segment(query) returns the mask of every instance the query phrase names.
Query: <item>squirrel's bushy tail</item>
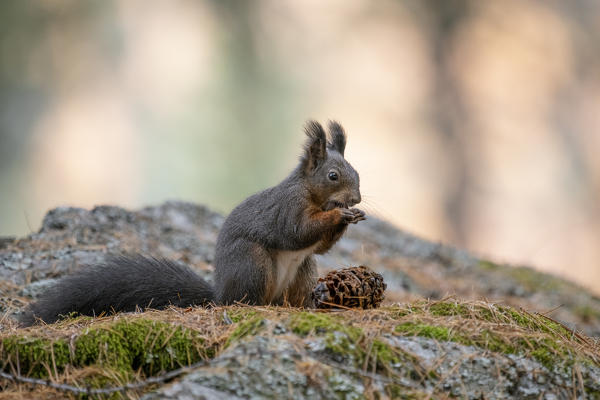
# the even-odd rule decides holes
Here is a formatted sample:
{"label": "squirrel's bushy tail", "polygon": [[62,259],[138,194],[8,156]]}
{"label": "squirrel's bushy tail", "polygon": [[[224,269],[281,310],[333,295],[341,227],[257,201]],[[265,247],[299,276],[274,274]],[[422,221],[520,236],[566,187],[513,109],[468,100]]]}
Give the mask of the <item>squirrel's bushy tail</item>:
{"label": "squirrel's bushy tail", "polygon": [[159,309],[172,305],[182,307],[197,305],[207,305],[214,300],[214,289],[204,280],[188,267],[168,260],[151,258],[140,255],[132,256],[111,256],[102,264],[85,268],[74,274],[65,276],[43,294],[41,298],[31,305],[20,319],[21,324],[28,326],[40,319],[47,323],[55,322],[62,315],[67,315],[73,312],[83,315],[97,316],[104,312],[134,311],[137,307]]}

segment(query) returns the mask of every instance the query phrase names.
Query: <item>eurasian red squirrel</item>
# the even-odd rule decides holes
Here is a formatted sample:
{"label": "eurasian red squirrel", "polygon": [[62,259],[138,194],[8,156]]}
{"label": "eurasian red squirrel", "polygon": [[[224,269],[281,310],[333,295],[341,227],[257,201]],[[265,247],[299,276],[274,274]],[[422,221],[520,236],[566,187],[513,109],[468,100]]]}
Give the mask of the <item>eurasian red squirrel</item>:
{"label": "eurasian red squirrel", "polygon": [[160,309],[171,305],[185,307],[193,305],[228,304],[239,302],[258,305],[271,304],[312,307],[311,292],[316,282],[316,267],[313,255],[325,253],[340,239],[348,225],[365,219],[365,213],[353,206],[361,201],[358,172],[344,159],[346,133],[338,122],[329,122],[329,138],[319,122],[309,121],[305,128],[307,140],[298,166],[279,184],[249,197],[234,209],[227,218],[218,236],[214,261],[215,283],[214,288],[189,268],[168,260],[158,259],[138,255],[110,257],[102,264],[85,268],[60,280],[31,305],[21,319],[22,324],[31,325],[38,319],[50,323],[72,313],[88,315],[122,311],[132,311],[139,307]]}

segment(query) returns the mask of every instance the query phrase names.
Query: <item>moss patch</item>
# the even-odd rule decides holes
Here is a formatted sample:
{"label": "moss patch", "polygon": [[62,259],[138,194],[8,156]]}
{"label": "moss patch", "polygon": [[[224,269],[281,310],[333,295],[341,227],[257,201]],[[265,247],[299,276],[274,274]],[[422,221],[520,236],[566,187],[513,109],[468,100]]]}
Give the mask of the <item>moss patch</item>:
{"label": "moss patch", "polygon": [[454,338],[449,329],[445,327],[441,326],[435,326],[417,322],[406,322],[395,327],[395,332],[400,333],[404,335],[411,336],[418,336],[425,337],[433,339],[440,341],[450,341]]}
{"label": "moss patch", "polygon": [[600,320],[600,310],[588,304],[589,305],[581,305],[574,308],[573,312],[585,322],[590,322],[594,320]]}
{"label": "moss patch", "polygon": [[498,270],[502,268],[501,266],[493,262],[486,260],[480,260],[478,264],[479,268],[488,271],[493,271]]}
{"label": "moss patch", "polygon": [[71,358],[70,348],[68,343],[65,339],[51,340],[40,338],[21,337],[14,335],[3,340],[0,346],[0,358],[3,364],[3,370],[10,372],[19,370],[22,375],[34,377],[44,377],[55,376],[64,371],[64,367],[70,362]]}
{"label": "moss patch", "polygon": [[479,302],[463,302],[450,300],[431,302],[421,301],[396,310],[392,306],[388,309],[395,318],[399,320],[408,316],[443,317],[455,317],[462,319],[481,321],[502,325],[512,325],[532,331],[547,333],[551,335],[555,338],[564,338],[573,336],[573,332],[564,326],[540,314],[533,314],[523,310],[518,310],[508,306]]}
{"label": "moss patch", "polygon": [[358,365],[363,361],[366,353],[362,347],[358,345],[363,334],[362,329],[352,326],[348,323],[343,321],[340,317],[323,313],[298,312],[292,315],[288,323],[290,329],[295,333],[304,337],[310,334],[324,337],[324,345],[327,351],[333,355],[338,356],[344,359],[349,359]]}
{"label": "moss patch", "polygon": [[229,347],[233,343],[249,335],[256,335],[261,329],[264,325],[265,320],[260,314],[254,313],[248,313],[243,320],[240,318],[236,318],[237,322],[234,329],[229,335],[225,344],[225,347]]}
{"label": "moss patch", "polygon": [[[291,330],[298,335],[305,337],[309,335],[320,337],[327,352],[339,361],[350,362],[357,368],[387,372],[393,374],[394,369],[411,357],[398,349],[388,344],[386,340],[378,335],[366,335],[364,329],[356,326],[350,321],[343,318],[345,314],[337,315],[318,313],[301,312],[291,315],[288,323]],[[365,329],[370,328],[365,323]]]}
{"label": "moss patch", "polygon": [[227,321],[227,319],[234,323],[246,321],[258,315],[259,311],[251,307],[231,307],[224,310],[222,316],[223,314],[223,320]]}
{"label": "moss patch", "polygon": [[577,334],[558,322],[543,315],[501,305],[479,302],[468,302],[451,299],[437,302],[419,301],[411,304],[388,307],[387,314],[399,322],[394,329],[395,334],[426,337],[441,341],[451,341],[466,345],[480,347],[492,351],[505,354],[519,354],[532,357],[550,369],[558,365],[567,366],[575,362],[593,363],[598,365],[598,353],[590,341]]}
{"label": "moss patch", "polygon": [[432,315],[439,316],[468,316],[470,312],[467,305],[455,302],[439,302],[433,304],[429,306],[429,311]]}
{"label": "moss patch", "polygon": [[378,368],[383,369],[389,369],[394,366],[401,363],[406,356],[405,354],[401,353],[396,349],[380,339],[376,339],[372,341],[370,354],[373,361]]}
{"label": "moss patch", "polygon": [[[571,365],[575,360],[592,361],[578,348],[584,343],[579,343],[573,333],[561,324],[539,314],[533,314],[510,307],[481,302],[463,302],[456,300],[433,302],[421,301],[410,304],[388,307],[381,310],[383,319],[378,319],[377,324],[390,319],[398,321],[391,330],[396,334],[425,337],[440,341],[450,341],[469,346],[474,346],[504,354],[517,354],[533,357],[549,369],[559,366]],[[313,335],[323,337],[326,349],[333,354],[341,355],[352,360],[356,366],[376,365],[377,369],[388,369],[392,365],[406,360],[407,354],[396,353],[379,336],[385,329],[374,335],[370,333],[369,323],[357,323],[343,318],[347,313],[334,314],[301,312],[290,315],[289,326],[293,332],[301,336]]]}
{"label": "moss patch", "polygon": [[357,341],[363,331],[360,328],[351,326],[348,322],[344,322],[339,316],[323,313],[300,312],[292,315],[290,320],[289,325],[293,332],[301,336],[305,336],[311,333],[320,334],[335,332],[340,332],[346,334],[350,339]]}
{"label": "moss patch", "polygon": [[515,267],[506,265],[502,265],[486,260],[480,260],[478,266],[482,271],[501,274],[512,279],[519,284],[525,289],[529,291],[546,291],[559,290],[570,284],[565,281],[546,273],[541,272],[529,267],[522,267],[524,266]]}
{"label": "moss patch", "polygon": [[540,337],[536,336],[504,334],[488,327],[478,330],[465,329],[458,327],[450,328],[446,326],[437,326],[422,322],[411,321],[396,325],[395,332],[407,336],[419,336],[441,341],[450,341],[469,346],[475,346],[495,352],[506,354],[519,354],[535,358],[543,365],[550,369],[559,364],[564,364],[565,360],[571,360],[575,355],[566,348],[563,343],[558,342],[549,337]]}
{"label": "moss patch", "polygon": [[[327,367],[333,380],[339,377],[337,393],[360,396],[362,389],[357,392],[345,383],[353,381],[354,370],[386,376],[385,392],[391,397],[420,398],[421,392],[410,392],[411,386],[404,387],[399,382],[441,380],[440,371],[424,369],[420,361],[398,344],[397,335],[418,336],[483,348],[490,352],[521,355],[534,358],[550,370],[571,371],[574,362],[598,364],[598,348],[592,339],[575,334],[561,324],[546,317],[506,306],[481,302],[446,299],[440,302],[419,301],[366,311],[320,312],[277,307],[217,307],[209,309],[149,311],[141,315],[123,315],[93,320],[66,320],[57,324],[22,330],[0,336],[0,368],[13,373],[19,370],[20,374],[90,387],[116,386],[211,357],[221,350],[247,337],[277,335],[279,340],[289,340],[332,363]],[[306,379],[317,379],[315,375]]]}
{"label": "moss patch", "polygon": [[62,373],[67,366],[78,368],[89,366],[97,366],[101,369],[114,371],[114,376],[122,377],[131,377],[139,371],[145,375],[152,375],[196,362],[213,356],[216,349],[206,346],[204,338],[191,329],[159,321],[140,319],[129,320],[125,319],[116,322],[86,329],[74,338],[57,338],[31,337],[23,335],[13,335],[3,338],[0,344],[0,357],[3,361],[2,369],[8,372],[20,371],[22,375],[40,378],[56,377]]}

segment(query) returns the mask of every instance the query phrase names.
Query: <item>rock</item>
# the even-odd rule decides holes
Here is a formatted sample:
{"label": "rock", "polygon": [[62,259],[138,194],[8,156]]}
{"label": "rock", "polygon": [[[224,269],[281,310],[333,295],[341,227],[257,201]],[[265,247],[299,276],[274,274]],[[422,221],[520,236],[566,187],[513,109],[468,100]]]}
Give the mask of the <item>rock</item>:
{"label": "rock", "polygon": [[[600,336],[600,299],[588,290],[560,278],[525,267],[510,267],[479,258],[461,249],[425,241],[375,218],[350,226],[346,235],[328,254],[316,257],[322,277],[327,271],[353,265],[365,265],[382,274],[387,285],[386,302],[406,302],[397,306],[360,312],[322,313],[272,307],[175,310],[129,314],[20,330],[7,315],[16,314],[59,276],[103,260],[107,254],[134,252],[172,259],[188,264],[205,278],[211,280],[214,246],[224,218],[202,206],[181,202],[170,202],[132,212],[115,206],[101,206],[93,209],[57,208],[47,214],[39,231],[23,238],[0,239],[0,310],[4,316],[0,322],[0,352],[14,349],[15,340],[23,345],[22,352],[64,336],[61,346],[62,363],[77,353],[71,347],[77,337],[90,332],[88,325],[103,327],[109,320],[148,319],[151,327],[155,318],[206,336],[207,341],[224,340],[214,345],[208,364],[146,396],[150,399],[227,398],[363,398],[366,394],[383,393],[389,397],[421,397],[447,395],[468,398],[570,398],[573,393],[582,398],[600,393],[599,355],[596,341],[577,332]],[[31,335],[48,335],[48,342],[31,341]],[[78,366],[70,366],[68,379],[76,379]],[[427,298],[440,299],[450,294],[454,296],[444,301],[423,301]],[[118,337],[124,349],[132,339]],[[166,347],[160,357],[168,357],[174,350]],[[46,359],[56,361],[52,346]],[[484,298],[484,304],[469,302]],[[97,382],[107,382],[108,373]]]}
{"label": "rock", "polygon": [[[521,355],[496,353],[479,347],[421,337],[386,335],[379,338],[380,342],[392,349],[399,358],[388,365],[388,369],[369,369],[353,367],[357,361],[352,355],[352,348],[348,348],[348,353],[330,350],[332,345],[327,335],[300,337],[290,334],[283,336],[270,334],[281,324],[266,320],[267,328],[258,335],[252,336],[221,354],[208,365],[199,368],[178,381],[144,397],[145,400],[180,400],[193,398],[194,394],[209,389],[214,391],[216,398],[291,398],[298,399],[363,398],[368,382],[368,392],[392,397],[396,394],[429,396],[443,393],[466,399],[496,399],[513,398],[528,399],[551,398],[570,398],[574,389],[569,380],[569,370],[561,366],[549,369],[534,358]],[[599,389],[600,366],[591,364],[578,364],[580,383],[589,393]],[[344,332],[334,331],[340,344],[350,338]]]}
{"label": "rock", "polygon": [[[317,257],[321,277],[328,271],[351,265],[366,265],[383,275],[388,287],[386,294],[387,301],[400,301],[418,296],[429,298],[439,298],[451,294],[467,299],[485,298],[492,301],[501,301],[533,311],[545,312],[554,309],[551,316],[591,335],[600,335],[600,299],[592,293],[568,281],[525,267],[512,267],[487,261],[451,246],[425,241],[376,218],[371,217],[366,221],[350,226],[347,233],[327,255]],[[58,277],[86,265],[101,262],[108,253],[136,252],[178,260],[191,266],[209,281],[212,277],[211,267],[217,235],[225,218],[203,206],[184,202],[170,201],[161,205],[130,211],[115,206],[98,206],[91,210],[78,208],[60,207],[48,212],[39,231],[23,238],[6,240],[0,248],[0,279],[19,285]],[[27,294],[35,297],[39,292],[32,291]]]}
{"label": "rock", "polygon": [[31,283],[23,287],[18,293],[21,296],[31,298],[37,298],[46,290],[51,286],[56,283],[57,279],[43,279]]}
{"label": "rock", "polygon": [[[301,352],[290,342],[282,339],[258,336],[231,349],[214,360],[209,367],[202,367],[187,376],[179,382],[143,398],[148,400],[165,399],[189,399],[197,389],[207,387],[222,395],[226,394],[235,398],[270,398],[319,399],[337,398],[341,393],[347,398],[360,398],[365,388],[350,376],[346,376],[343,372],[335,377],[333,386],[325,376],[329,368],[325,365]],[[310,369],[310,375],[298,365],[300,363],[305,364],[304,368]],[[310,376],[316,376],[312,380]]]}
{"label": "rock", "polygon": [[212,260],[218,231],[224,218],[204,207],[182,202],[168,202],[158,207],[150,207],[134,212],[111,206],[100,206],[91,210],[63,207],[51,210],[44,218],[41,229],[36,233],[8,244],[0,249],[0,278],[22,285],[28,282],[52,278],[71,272],[85,265],[94,264],[102,261],[107,253],[137,252],[179,260],[198,268],[199,272],[205,269]]}
{"label": "rock", "polygon": [[[235,306],[126,313],[97,319],[81,318],[65,321],[55,326],[38,326],[22,330],[13,328],[0,334],[0,358],[7,361],[5,371],[14,373],[13,365],[20,363],[22,371],[32,371],[33,377],[48,378],[47,362],[56,364],[56,380],[80,386],[93,382],[95,387],[120,386],[124,376],[144,378],[174,369],[183,364],[204,360],[186,375],[179,375],[173,383],[163,382],[155,392],[146,394],[146,399],[239,398],[284,398],[309,399],[350,398],[442,397],[448,395],[469,399],[523,398],[527,399],[585,397],[600,391],[600,354],[591,339],[580,336],[571,336],[564,328],[542,317],[508,307],[482,302],[416,302],[374,309],[323,313],[292,308]],[[23,389],[9,385],[4,391],[20,393]]]}

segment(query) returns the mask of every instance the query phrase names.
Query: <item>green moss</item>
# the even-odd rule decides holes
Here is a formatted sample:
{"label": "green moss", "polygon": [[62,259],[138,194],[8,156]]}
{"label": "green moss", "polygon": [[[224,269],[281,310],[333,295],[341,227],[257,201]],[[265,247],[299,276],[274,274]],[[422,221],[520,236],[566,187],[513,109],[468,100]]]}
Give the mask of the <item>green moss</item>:
{"label": "green moss", "polygon": [[225,344],[225,348],[229,346],[233,343],[249,335],[256,335],[264,325],[265,320],[263,314],[250,307],[239,307],[237,308],[231,308],[225,311],[224,312],[223,318],[228,320],[236,324],[235,328],[230,334]]}
{"label": "green moss", "polygon": [[161,371],[172,369],[195,362],[213,355],[212,351],[208,351],[203,347],[204,340],[195,332],[180,326],[176,327],[166,323],[149,320],[138,320],[129,322],[125,320],[109,327],[92,330],[78,339],[75,351],[75,357],[77,362],[82,365],[87,365],[89,360],[95,359],[97,363],[115,366],[121,369],[131,368],[136,371],[140,367],[146,375],[151,375]]}
{"label": "green moss", "polygon": [[491,271],[497,270],[501,268],[498,264],[495,263],[488,260],[480,260],[478,264],[479,266],[482,270]]}
{"label": "green moss", "polygon": [[468,319],[484,321],[499,324],[517,325],[522,328],[530,331],[546,333],[557,339],[564,337],[571,337],[572,333],[569,329],[560,324],[555,322],[550,319],[538,314],[532,314],[506,306],[488,304],[470,303],[462,303],[455,301],[441,301],[430,305],[425,302],[419,302],[415,303],[408,308],[388,308],[390,315],[396,319],[400,319],[404,316],[409,315],[425,315],[429,314],[435,317],[457,317]]}
{"label": "green moss", "polygon": [[404,335],[411,336],[418,336],[430,338],[440,341],[452,341],[453,336],[449,329],[445,327],[441,326],[434,326],[426,324],[413,322],[407,322],[396,326],[395,332],[400,333]]}
{"label": "green moss", "polygon": [[231,308],[225,311],[224,312],[223,316],[225,319],[225,314],[234,323],[242,322],[250,319],[260,314],[255,310],[249,307],[239,307],[237,308]]}
{"label": "green moss", "polygon": [[472,319],[477,319],[489,321],[493,320],[494,316],[489,307],[477,304],[463,303],[456,301],[442,301],[431,303],[424,301],[419,301],[407,306],[407,308],[394,307],[390,307],[386,310],[392,318],[399,319],[407,315],[416,314],[430,314],[437,317],[446,317],[455,316]]}
{"label": "green moss", "polygon": [[301,336],[306,336],[311,333],[315,333],[317,334],[329,331],[333,325],[338,325],[338,323],[329,316],[324,314],[316,314],[305,312],[297,313],[291,317],[290,326],[293,332]]}
{"label": "green moss", "polygon": [[546,291],[559,290],[569,284],[551,275],[540,272],[532,268],[522,266],[516,267],[505,265],[496,264],[488,260],[481,260],[478,264],[479,268],[486,272],[497,272],[511,278],[521,285],[525,289],[529,291],[542,290]]}
{"label": "green moss", "polygon": [[122,320],[115,323],[86,330],[73,340],[37,338],[13,335],[2,340],[0,348],[0,357],[4,360],[3,369],[7,370],[18,365],[22,374],[34,377],[47,377],[53,374],[62,372],[66,366],[83,367],[93,365],[114,370],[125,376],[140,370],[146,375],[151,375],[195,362],[214,355],[214,349],[206,347],[203,338],[196,332],[186,328],[157,321],[139,319],[134,321]]}
{"label": "green moss", "polygon": [[34,338],[15,336],[10,336],[2,341],[0,349],[0,358],[3,362],[2,367],[4,371],[20,371],[21,375],[36,377],[46,377],[64,372],[64,367],[70,362],[70,354],[68,342],[63,339],[51,340],[40,338]]}
{"label": "green moss", "polygon": [[[121,386],[131,381],[134,377],[134,373],[130,372],[126,372],[110,368],[96,368],[86,374],[84,372],[84,377],[80,378],[80,386],[92,388],[101,388],[117,386]],[[131,398],[131,396],[127,396],[123,393],[119,392],[113,392],[115,393],[104,395],[99,395],[89,396],[85,394],[79,394],[76,398],[84,400],[91,399],[103,399],[114,400],[118,399]],[[149,387],[145,389],[152,389]]]}
{"label": "green moss", "polygon": [[373,339],[371,346],[371,359],[374,360],[377,369],[391,370],[395,366],[402,363],[403,359],[407,356],[403,353],[401,353],[396,349],[390,346],[386,343],[380,339]]}
{"label": "green moss", "polygon": [[224,346],[227,347],[233,343],[249,335],[256,335],[264,324],[264,318],[260,315],[256,313],[248,313],[245,320],[241,321],[240,319],[236,318],[239,322],[237,324],[235,328],[229,336]]}
{"label": "green moss", "polygon": [[508,354],[513,354],[517,353],[517,346],[513,343],[502,336],[488,330],[482,330],[480,334],[477,336],[470,338],[463,336],[463,342],[466,344],[485,348],[491,351],[499,353]]}
{"label": "green moss", "polygon": [[551,352],[548,346],[545,346],[534,349],[530,354],[549,370],[551,370],[557,363],[558,359],[557,355],[553,352]]}
{"label": "green moss", "polygon": [[351,362],[355,367],[361,365],[365,357],[365,351],[359,344],[345,333],[340,331],[336,331],[325,334],[324,343],[326,351],[332,355],[336,356],[342,360]]}
{"label": "green moss", "polygon": [[[458,316],[469,319],[474,319],[489,322],[515,324],[528,329],[537,329],[542,327],[537,317],[530,315],[525,312],[518,311],[510,307],[487,304],[463,304],[456,302],[439,302],[431,305],[428,309],[430,314],[434,316]],[[551,321],[547,321],[549,325],[555,325]]]}
{"label": "green moss", "polygon": [[300,312],[291,316],[289,326],[293,332],[301,336],[306,336],[310,334],[323,337],[323,344],[327,352],[333,355],[351,363],[356,367],[363,367],[367,356],[369,357],[368,364],[374,365],[378,369],[392,370],[394,364],[400,363],[402,354],[378,338],[369,341],[365,339],[362,329],[345,323],[340,316],[321,313]]}
{"label": "green moss", "polygon": [[440,341],[450,341],[459,343],[464,345],[481,347],[494,352],[505,354],[517,354],[528,355],[533,357],[549,369],[558,364],[571,364],[574,355],[558,343],[549,337],[543,338],[520,336],[511,339],[501,334],[485,329],[480,332],[452,331],[444,326],[435,326],[424,323],[414,322],[407,322],[396,326],[395,332],[409,336],[419,336],[434,339]]}
{"label": "green moss", "polygon": [[497,314],[505,318],[507,323],[513,323],[524,329],[536,332],[548,333],[553,338],[558,339],[572,336],[572,332],[564,326],[554,321],[539,314],[530,314],[523,311],[518,311],[509,307],[497,306]]}
{"label": "green moss", "polygon": [[510,276],[520,283],[526,288],[530,290],[558,290],[562,284],[560,280],[547,274],[542,273],[528,267],[512,267],[507,270]]}
{"label": "green moss", "polygon": [[343,321],[338,317],[329,315],[322,313],[300,312],[292,315],[289,325],[293,332],[301,336],[305,336],[311,333],[318,334],[337,332],[345,333],[350,339],[355,341],[359,339],[362,334],[362,330],[360,328],[351,326],[343,323]]}
{"label": "green moss", "polygon": [[581,305],[574,308],[573,312],[585,322],[590,322],[596,320],[600,320],[600,309],[587,304],[585,305]]}
{"label": "green moss", "polygon": [[400,360],[393,348],[388,345],[379,339],[375,339],[372,343],[372,352],[376,357],[377,361],[386,364],[398,363]]}
{"label": "green moss", "polygon": [[529,316],[524,313],[518,312],[512,308],[504,307],[498,307],[499,312],[503,315],[508,317],[511,321],[524,328],[531,328],[533,324],[532,325],[532,320]]}
{"label": "green moss", "polygon": [[429,311],[432,315],[439,316],[468,316],[470,313],[468,307],[464,304],[457,303],[453,302],[439,302],[433,304],[429,307]]}
{"label": "green moss", "polygon": [[365,351],[358,343],[362,336],[362,329],[345,324],[339,317],[320,313],[301,312],[292,315],[289,324],[292,331],[301,336],[305,336],[312,334],[319,336],[324,336],[324,345],[326,350],[330,353],[347,359],[357,365],[363,361],[365,356]]}

